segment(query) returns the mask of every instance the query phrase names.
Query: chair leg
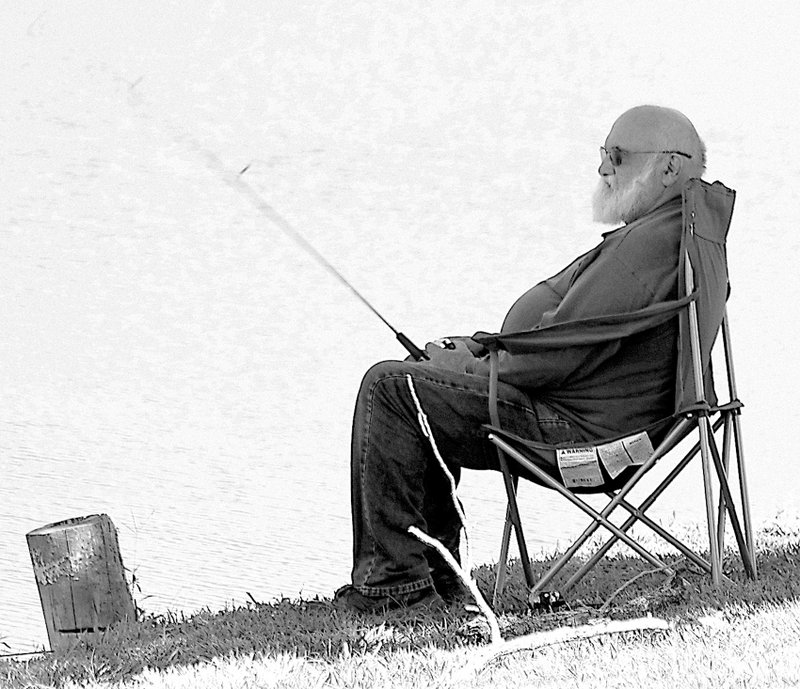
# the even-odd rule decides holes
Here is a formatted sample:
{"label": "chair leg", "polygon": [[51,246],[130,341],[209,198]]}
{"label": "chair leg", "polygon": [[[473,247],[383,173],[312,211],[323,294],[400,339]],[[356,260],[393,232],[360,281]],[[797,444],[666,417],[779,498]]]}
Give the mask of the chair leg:
{"label": "chair leg", "polygon": [[[742,556],[743,563],[747,574],[750,578],[754,578],[753,566],[752,561],[736,511],[729,485],[726,472],[724,470],[716,444],[712,442],[710,445],[711,456],[716,470],[720,488],[720,500],[724,505],[730,520],[739,549]],[[722,551],[720,547],[719,553],[721,558]]]}
{"label": "chair leg", "polygon": [[[601,514],[601,519],[606,517],[615,509],[618,500],[622,500],[624,496],[650,468],[660,456],[674,449],[686,430],[690,422],[686,419],[682,424],[676,427],[661,444],[656,452],[628,483],[606,507]],[[532,597],[547,586],[554,577],[566,563],[599,527],[601,522],[594,520],[572,545],[551,567],[538,582],[534,584],[531,577],[527,581]],[[556,484],[551,486],[574,502],[575,498],[561,486]],[[503,441],[495,436],[490,436],[499,451],[502,455],[500,442],[505,447],[510,447]],[[527,466],[527,460],[517,453],[518,459],[522,466]],[[684,463],[681,467],[697,452],[696,447],[691,456],[684,458]],[[504,455],[501,462],[501,468],[507,466]],[[535,474],[540,472],[539,467],[529,469]],[[553,480],[544,474],[545,483]],[[631,546],[635,551],[640,545],[636,544]],[[611,543],[616,542],[618,538],[614,536]],[[641,555],[647,559],[649,553],[645,550],[646,555]],[[584,504],[577,500],[578,505]],[[568,585],[563,591],[568,590]],[[658,566],[664,564],[659,562]]]}
{"label": "chair leg", "polygon": [[[661,495],[699,452],[700,446],[699,442],[693,446],[650,494],[640,504],[639,511],[643,513],[650,508]],[[619,539],[612,534],[609,538],[566,583],[562,588],[562,592],[568,591],[574,586],[585,576]],[[626,532],[637,522],[638,518],[634,513],[619,527]],[[691,559],[698,558],[698,565],[710,572],[710,564],[693,553],[694,557],[688,555]],[[715,428],[719,427],[722,421],[718,418],[715,424]],[[625,501],[620,501],[620,505],[626,505]]]}
{"label": "chair leg", "polygon": [[[741,504],[747,555],[751,563],[752,577],[756,579],[758,574],[755,553],[755,542],[753,536],[749,497],[747,485],[740,421],[740,410],[736,409],[731,412],[733,423],[733,431],[734,443],[737,459],[737,471],[739,478]],[[731,337],[727,314],[725,313],[721,326],[729,393],[732,400],[738,401],[737,387],[733,365],[733,357]],[[740,550],[740,554],[744,561],[745,553]]]}
{"label": "chair leg", "polygon": [[[555,561],[547,571],[534,586],[530,587],[529,598],[532,599],[545,589],[552,580],[572,558],[585,542],[599,527],[599,522],[593,521],[562,555]],[[559,587],[562,594],[570,589],[570,585]]]}
{"label": "chair leg", "polygon": [[[646,560],[656,567],[671,571],[669,567],[607,519],[605,515],[598,512],[574,495],[514,448],[494,434],[490,434],[489,438],[495,445],[551,488],[557,491],[585,513],[591,517],[596,524],[590,525],[587,531],[593,531],[601,525],[613,533]],[[552,576],[551,572],[556,571],[567,561],[582,544],[583,540],[579,539],[551,569],[545,576],[549,580]],[[532,595],[546,585],[540,581],[534,588]]]}
{"label": "chair leg", "polygon": [[[739,413],[733,412],[734,445],[736,450],[737,460],[737,469],[739,478],[742,513],[742,519],[744,524],[745,538],[747,549],[747,553],[751,563],[752,575],[752,579],[757,579],[758,573],[755,552],[755,544],[752,527],[748,489],[745,468]],[[743,558],[745,553],[740,553]]]}
{"label": "chair leg", "polygon": [[516,493],[518,479],[511,474],[505,455],[501,449],[497,447],[498,458],[503,478],[507,496],[507,520],[510,520],[515,532],[522,567],[528,588],[534,584],[534,577],[521,523]]}
{"label": "chair leg", "polygon": [[510,515],[510,509],[507,505],[506,514],[501,543],[501,549],[495,569],[495,581],[492,598],[492,607],[496,609],[505,586],[506,575],[508,556],[511,534],[511,530],[513,526]]}
{"label": "chair leg", "polygon": [[718,588],[721,583],[721,562],[717,539],[716,521],[714,511],[714,503],[711,476],[710,422],[707,414],[701,414],[698,420],[700,435],[700,449],[708,533],[709,537],[709,556],[712,568],[711,574],[713,586]]}
{"label": "chair leg", "polygon": [[[725,420],[723,431],[722,466],[727,477],[729,475],[730,465],[730,438],[731,428],[730,415],[723,412]],[[724,552],[724,537],[727,517],[724,500],[722,494],[720,494],[717,516],[717,536],[720,552]]]}
{"label": "chair leg", "polygon": [[669,532],[647,516],[643,511],[641,507],[637,508],[624,500],[621,504],[623,508],[630,512],[632,516],[625,523],[621,528],[626,529],[628,522],[634,523],[638,521],[642,522],[696,565],[710,573],[711,571],[711,564],[698,555]]}

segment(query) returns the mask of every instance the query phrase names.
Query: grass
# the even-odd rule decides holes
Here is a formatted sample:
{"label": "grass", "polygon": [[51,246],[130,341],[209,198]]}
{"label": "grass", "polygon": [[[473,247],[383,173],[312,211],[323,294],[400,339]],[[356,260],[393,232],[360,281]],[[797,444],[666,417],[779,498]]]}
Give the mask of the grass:
{"label": "grass", "polygon": [[[23,687],[94,687],[105,683],[134,682],[137,688],[218,687],[381,687],[466,686],[639,687],[645,682],[656,687],[794,686],[800,684],[800,532],[785,532],[775,525],[759,533],[759,581],[747,580],[733,557],[725,560],[730,582],[715,592],[707,578],[675,557],[676,577],[668,578],[662,573],[643,574],[649,565],[620,553],[596,569],[570,596],[568,606],[555,612],[531,613],[525,605],[525,589],[518,563],[514,564],[502,604],[501,627],[506,638],[543,630],[586,624],[601,616],[622,619],[652,614],[675,623],[669,631],[629,633],[573,642],[531,652],[526,650],[492,662],[490,671],[481,669],[459,680],[466,664],[485,642],[485,625],[452,612],[433,613],[423,618],[399,615],[388,620],[361,618],[336,611],[324,600],[287,600],[198,613],[189,617],[173,614],[143,617],[140,621],[118,625],[95,639],[81,638],[69,649],[24,660],[0,660],[0,686],[16,689]],[[480,588],[488,594],[494,577],[490,569],[484,566],[475,572]],[[541,556],[533,565],[542,572],[550,558]],[[615,594],[623,583],[633,582]]]}

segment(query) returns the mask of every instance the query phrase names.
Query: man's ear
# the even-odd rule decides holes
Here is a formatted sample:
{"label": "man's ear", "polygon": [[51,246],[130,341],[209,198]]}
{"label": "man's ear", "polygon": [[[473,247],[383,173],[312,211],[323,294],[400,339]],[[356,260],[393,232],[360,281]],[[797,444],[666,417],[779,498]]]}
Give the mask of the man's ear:
{"label": "man's ear", "polygon": [[683,165],[683,161],[682,157],[676,154],[670,154],[666,167],[662,174],[662,181],[665,186],[670,186],[675,183],[680,179],[680,175]]}

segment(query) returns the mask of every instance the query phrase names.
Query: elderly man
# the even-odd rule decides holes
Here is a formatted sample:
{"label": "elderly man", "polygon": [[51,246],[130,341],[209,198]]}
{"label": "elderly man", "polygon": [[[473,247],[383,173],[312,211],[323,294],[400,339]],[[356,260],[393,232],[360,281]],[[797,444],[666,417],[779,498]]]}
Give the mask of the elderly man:
{"label": "elderly man", "polygon": [[[462,590],[438,554],[407,533],[412,525],[438,539],[457,557],[461,524],[450,478],[457,482],[461,468],[497,469],[497,456],[480,427],[489,421],[488,359],[479,344],[468,338],[453,338],[446,346],[427,344],[428,361],[382,362],[371,368],[362,382],[355,410],[351,453],[353,542],[352,584],[338,590],[333,600],[336,607],[363,612],[436,605],[460,598]],[[594,220],[623,226],[604,235],[601,243],[554,276],[532,287],[511,306],[501,329],[506,333],[595,316],[625,313],[675,298],[681,219],[681,191],[685,182],[704,173],[705,148],[690,120],[676,110],[639,105],[618,117],[601,149],[600,179],[593,200]],[[589,441],[624,433],[672,414],[677,324],[670,322],[621,341],[520,355],[500,351],[498,403],[501,424],[506,430],[544,442]],[[419,416],[420,407],[427,418],[430,434],[423,431]],[[440,466],[432,442],[447,466]]]}

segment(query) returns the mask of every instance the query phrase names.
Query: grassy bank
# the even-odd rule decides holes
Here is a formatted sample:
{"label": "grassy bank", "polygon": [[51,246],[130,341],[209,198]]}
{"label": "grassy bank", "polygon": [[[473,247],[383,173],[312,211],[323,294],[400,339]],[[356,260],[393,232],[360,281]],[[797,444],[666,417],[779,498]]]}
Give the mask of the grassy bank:
{"label": "grassy bank", "polygon": [[[731,581],[719,592],[713,590],[705,577],[677,558],[673,561],[678,575],[669,578],[658,572],[646,573],[646,564],[620,554],[579,585],[566,607],[552,612],[530,614],[525,605],[525,592],[519,567],[514,567],[502,604],[501,627],[506,638],[552,629],[582,626],[603,619],[625,619],[653,615],[672,622],[670,630],[634,632],[565,643],[534,651],[522,651],[491,662],[490,668],[464,669],[484,648],[486,631],[480,620],[452,612],[433,613],[424,618],[365,619],[337,612],[324,600],[258,603],[217,612],[204,611],[192,616],[147,616],[137,622],[118,626],[96,640],[82,639],[68,650],[28,659],[0,661],[0,683],[4,688],[94,686],[112,682],[129,682],[137,687],[373,687],[468,686],[641,687],[644,682],[656,687],[794,686],[800,683],[800,599],[800,533],[773,527],[759,533],[759,581],[748,581],[732,557],[726,569]],[[475,572],[481,588],[488,593],[494,576],[487,567]],[[550,559],[543,556],[534,564],[541,571]]]}

